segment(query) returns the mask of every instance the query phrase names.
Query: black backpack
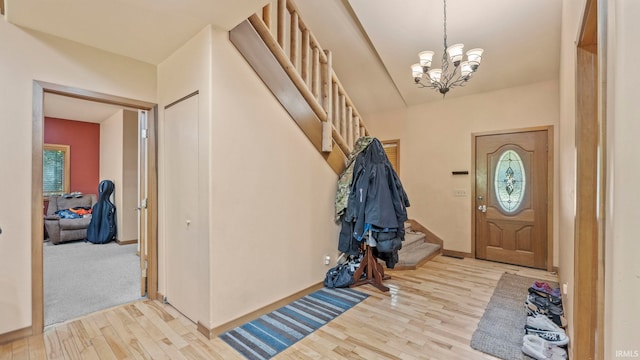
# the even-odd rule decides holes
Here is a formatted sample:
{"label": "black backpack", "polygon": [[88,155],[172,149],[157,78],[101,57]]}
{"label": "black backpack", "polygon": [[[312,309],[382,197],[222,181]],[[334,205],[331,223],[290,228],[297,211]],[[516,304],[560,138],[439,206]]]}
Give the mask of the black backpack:
{"label": "black backpack", "polygon": [[116,215],[116,210],[115,205],[111,202],[110,198],[115,188],[115,186],[113,182],[109,180],[104,180],[100,182],[98,189],[99,191],[99,196],[98,200],[92,209],[92,217],[87,232],[87,241],[97,244],[105,244],[115,239],[117,234]]}

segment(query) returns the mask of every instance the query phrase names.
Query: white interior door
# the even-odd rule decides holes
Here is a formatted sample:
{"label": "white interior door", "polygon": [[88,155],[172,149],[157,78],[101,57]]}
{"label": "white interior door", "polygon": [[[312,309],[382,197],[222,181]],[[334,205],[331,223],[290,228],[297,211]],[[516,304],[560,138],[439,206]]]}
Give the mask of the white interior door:
{"label": "white interior door", "polygon": [[164,223],[166,234],[166,259],[167,267],[166,298],[169,303],[193,321],[197,321],[196,316],[198,303],[197,272],[197,241],[199,234],[199,220],[197,215],[198,201],[198,95],[196,94],[170,106],[165,109],[164,131],[164,147],[165,208]]}

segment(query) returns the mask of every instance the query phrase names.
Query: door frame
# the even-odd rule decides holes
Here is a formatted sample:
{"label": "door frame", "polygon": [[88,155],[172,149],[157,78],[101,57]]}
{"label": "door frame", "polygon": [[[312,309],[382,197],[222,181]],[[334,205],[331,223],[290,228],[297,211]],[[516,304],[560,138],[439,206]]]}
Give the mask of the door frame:
{"label": "door frame", "polygon": [[584,359],[604,359],[604,289],[605,285],[604,268],[604,242],[606,194],[607,184],[607,146],[606,139],[607,123],[606,112],[607,26],[607,9],[608,1],[598,0],[587,0],[585,6],[576,48],[575,116],[576,176],[576,202],[574,230],[574,269],[572,311],[571,325],[573,329],[571,350],[573,358]]}
{"label": "door frame", "polygon": [[157,104],[57,84],[33,80],[32,128],[32,187],[31,210],[31,246],[32,316],[31,335],[42,334],[44,327],[43,253],[44,220],[42,210],[43,199],[42,186],[42,153],[44,138],[44,93],[51,93],[91,101],[147,110],[153,113],[148,122],[149,126],[149,146],[148,183],[149,195],[148,210],[149,214],[148,229],[148,254],[147,295],[149,299],[156,299],[158,286],[157,225],[158,212],[157,199],[157,121],[158,113]]}
{"label": "door frame", "polygon": [[495,131],[477,132],[471,134],[471,155],[472,165],[470,166],[471,198],[471,257],[476,259],[476,217],[477,213],[475,205],[476,205],[476,154],[477,138],[482,136],[508,134],[511,133],[519,133],[535,131],[547,131],[547,163],[548,167],[547,172],[547,264],[547,271],[553,271],[553,232],[554,196],[553,192],[554,188],[554,125],[548,125],[546,126],[539,126],[515,129],[508,129]]}

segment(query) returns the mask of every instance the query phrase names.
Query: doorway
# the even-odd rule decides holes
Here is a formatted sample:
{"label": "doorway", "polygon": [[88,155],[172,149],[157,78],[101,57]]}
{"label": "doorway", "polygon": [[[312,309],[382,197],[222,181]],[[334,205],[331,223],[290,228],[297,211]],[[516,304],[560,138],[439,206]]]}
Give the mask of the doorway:
{"label": "doorway", "polygon": [[475,165],[472,230],[475,258],[549,270],[552,266],[552,193],[552,147],[553,135],[550,127],[481,134],[474,134],[473,143]]}
{"label": "doorway", "polygon": [[[144,225],[142,230],[147,236],[148,242],[140,237],[140,274],[141,291],[146,290],[148,298],[153,299],[157,298],[157,184],[156,147],[156,117],[157,109],[155,104],[96,92],[37,81],[34,81],[33,88],[32,169],[32,318],[32,334],[42,333],[44,328],[43,260],[43,218],[42,213],[43,195],[42,186],[43,182],[42,165],[43,160],[44,108],[44,95],[51,93],[79,99],[143,110],[148,114],[147,142],[148,146],[147,160],[144,171],[148,174],[145,188],[149,198],[145,201],[142,211],[148,220]],[[85,268],[78,271],[86,271]]]}

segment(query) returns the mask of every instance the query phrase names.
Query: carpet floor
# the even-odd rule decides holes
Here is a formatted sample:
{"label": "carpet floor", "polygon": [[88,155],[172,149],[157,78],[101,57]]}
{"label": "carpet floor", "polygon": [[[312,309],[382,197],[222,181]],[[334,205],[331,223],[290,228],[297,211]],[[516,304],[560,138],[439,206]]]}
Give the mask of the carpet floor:
{"label": "carpet floor", "polygon": [[44,323],[48,326],[68,320],[100,310],[140,299],[140,260],[136,254],[137,244],[119,245],[114,242],[102,245],[79,241],[54,245],[49,242],[44,243],[43,248],[44,294]]}
{"label": "carpet floor", "polygon": [[[522,353],[523,337],[525,333],[524,329],[527,314],[524,305],[528,293],[528,289],[537,279],[505,273],[500,280],[471,339],[471,347],[475,349],[506,360],[513,360],[532,359]],[[557,283],[550,282],[550,286],[557,287]]]}
{"label": "carpet floor", "polygon": [[368,295],[351,289],[333,289],[323,288],[259,318],[220,335],[220,338],[248,359],[255,360],[269,359],[322,326],[368,297]]}

